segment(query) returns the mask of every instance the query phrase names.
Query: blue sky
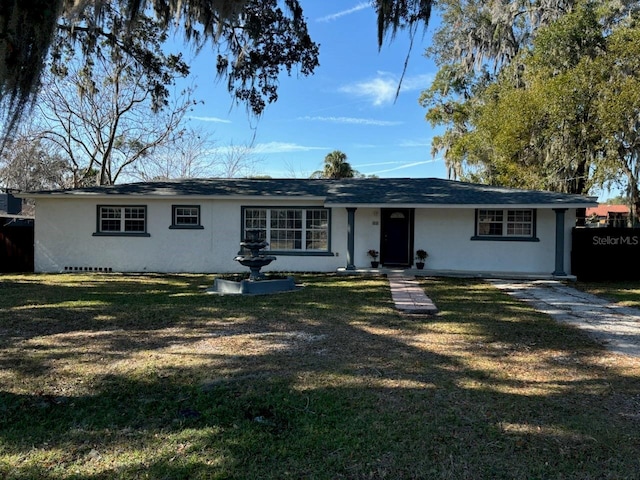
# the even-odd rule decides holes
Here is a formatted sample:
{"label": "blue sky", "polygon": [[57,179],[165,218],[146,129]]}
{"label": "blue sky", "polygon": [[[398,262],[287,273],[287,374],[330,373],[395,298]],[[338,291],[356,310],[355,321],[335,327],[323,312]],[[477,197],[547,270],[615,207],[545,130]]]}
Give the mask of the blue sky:
{"label": "blue sky", "polygon": [[209,130],[219,146],[253,144],[254,157],[259,160],[256,167],[257,173],[278,177],[304,177],[321,168],[326,154],[334,150],[344,151],[353,167],[362,173],[388,177],[447,177],[443,160],[431,157],[431,139],[435,133],[424,119],[425,111],[418,103],[419,92],[428,87],[436,71],[434,64],[423,56],[433,29],[431,26],[423,37],[419,34],[412,53],[399,97],[395,101],[395,95],[409,46],[408,35],[401,31],[392,42],[387,41],[380,52],[377,46],[376,15],[369,2],[358,0],[302,1],[311,37],[320,45],[320,65],[312,76],[304,77],[293,71],[291,77],[282,74],[277,102],[268,106],[261,118],[251,117],[242,105],[234,105],[223,81],[215,81],[214,53],[205,47],[191,63],[192,69],[188,81],[197,85],[195,98],[205,102],[193,111],[190,121],[193,126]]}

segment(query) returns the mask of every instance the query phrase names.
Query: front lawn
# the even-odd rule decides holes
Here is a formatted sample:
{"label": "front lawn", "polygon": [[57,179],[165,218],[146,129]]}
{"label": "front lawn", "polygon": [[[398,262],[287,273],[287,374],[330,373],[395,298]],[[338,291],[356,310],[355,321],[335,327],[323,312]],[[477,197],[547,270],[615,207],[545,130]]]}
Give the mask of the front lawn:
{"label": "front lawn", "polygon": [[640,282],[634,281],[606,281],[601,282],[578,282],[577,287],[587,292],[607,298],[621,305],[636,308],[640,308]]}
{"label": "front lawn", "polygon": [[633,479],[640,473],[640,361],[607,353],[578,330],[560,325],[480,281],[425,279],[422,284],[441,312],[437,317],[406,317],[394,310],[386,279],[298,275],[306,288],[293,293],[248,298],[210,296],[202,292],[213,283],[213,276],[97,275],[1,275],[0,283],[0,478],[5,479],[224,479],[413,479]]}

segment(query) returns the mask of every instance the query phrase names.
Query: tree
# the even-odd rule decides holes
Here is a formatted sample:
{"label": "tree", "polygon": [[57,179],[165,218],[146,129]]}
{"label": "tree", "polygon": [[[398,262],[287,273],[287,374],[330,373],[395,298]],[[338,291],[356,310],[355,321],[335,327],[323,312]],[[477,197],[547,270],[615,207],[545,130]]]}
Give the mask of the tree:
{"label": "tree", "polygon": [[599,155],[599,136],[594,108],[597,92],[592,88],[595,80],[587,60],[597,57],[603,48],[603,34],[595,11],[589,4],[578,8],[540,31],[530,50],[522,51],[511,65],[504,68],[494,81],[467,103],[472,112],[467,119],[467,138],[461,141],[465,148],[456,160],[464,163],[471,159],[475,169],[476,180],[516,187],[541,189],[572,193],[586,193],[594,183],[592,166]]}
{"label": "tree", "polygon": [[238,145],[231,143],[228,145],[218,150],[215,155],[213,168],[215,176],[222,178],[256,178],[257,174],[257,165],[260,163],[261,159],[255,156],[253,147],[250,145]]}
{"label": "tree", "polygon": [[[81,52],[88,62],[103,40],[116,44],[151,75],[157,65],[145,49],[129,48],[130,27],[134,20],[144,13],[151,12],[163,28],[180,25],[187,40],[201,49],[209,40],[217,53],[216,67],[218,75],[227,79],[227,87],[238,101],[245,102],[254,113],[259,114],[267,104],[276,100],[278,76],[283,69],[289,73],[296,64],[303,75],[310,75],[318,64],[318,47],[310,38],[299,0],[285,0],[285,11],[278,0],[72,0],[5,0],[0,5],[0,99],[7,114],[5,137],[22,117],[25,110],[34,100],[46,60],[53,49],[52,59],[56,62],[55,45],[71,41]],[[378,43],[380,47],[387,32],[393,37],[399,30],[409,29],[413,38],[416,25],[429,22],[433,0],[374,0],[378,17]],[[126,14],[121,21],[110,23],[103,13],[115,4]],[[157,81],[158,92],[162,92],[162,81]]]}
{"label": "tree", "polygon": [[141,181],[148,181],[192,178],[214,176],[214,167],[215,161],[212,154],[215,146],[210,133],[206,131],[184,128],[179,135],[170,142],[165,142],[154,149],[154,153],[134,163],[128,172],[128,176]]}
{"label": "tree", "polygon": [[[71,45],[57,51],[65,63],[54,65],[46,77],[37,108],[38,118],[44,137],[64,152],[73,173],[73,186],[85,185],[89,177],[95,175],[93,183],[100,185],[114,184],[122,174],[131,171],[133,164],[151,156],[155,149],[165,144],[174,143],[185,133],[180,123],[192,104],[188,91],[175,98],[169,98],[169,89],[177,76],[185,75],[186,66],[178,56],[166,55],[161,51],[165,33],[150,19],[141,14],[130,28],[132,37],[128,48],[145,48],[153,54],[156,64],[156,73],[151,78],[146,71],[124,54],[120,45],[106,42],[97,49],[89,68],[77,60]],[[122,13],[112,9],[108,13],[113,23],[119,22]],[[163,80],[162,90],[158,91],[157,80]]]}
{"label": "tree", "polygon": [[458,179],[463,175],[463,163],[460,158],[465,158],[468,164],[474,164],[473,160],[466,155],[466,149],[462,140],[466,138],[466,134],[470,131],[469,120],[473,104],[473,97],[468,93],[469,85],[473,80],[473,73],[462,73],[462,68],[458,65],[445,65],[438,71],[430,88],[422,92],[419,101],[422,106],[429,108],[425,117],[433,126],[446,125],[447,129],[444,134],[433,138],[431,152],[434,157],[442,151],[448,170],[449,178]]}
{"label": "tree", "polygon": [[605,159],[599,167],[616,175],[621,171],[631,212],[632,222],[637,222],[640,216],[640,27],[633,24],[614,30],[607,39],[606,54],[598,57],[593,63],[594,76],[602,80],[597,88],[598,94],[596,101],[599,132]]}
{"label": "tree", "polygon": [[335,150],[325,156],[323,170],[317,171],[312,174],[310,178],[324,178],[333,179],[352,178],[360,175],[351,166],[347,161],[347,155],[339,150]]}
{"label": "tree", "polygon": [[201,131],[186,130],[176,141],[160,146],[153,155],[135,164],[131,176],[142,181],[205,177],[218,178],[258,178],[257,167],[261,159],[255,156],[253,147],[249,145],[237,145],[232,143],[225,146],[216,146],[209,133]]}
{"label": "tree", "polygon": [[431,47],[427,51],[427,55],[434,59],[439,68],[434,83],[420,96],[420,103],[428,110],[426,118],[434,126],[446,126],[445,134],[434,138],[432,155],[442,153],[448,168],[450,178],[460,178],[466,170],[476,180],[481,180],[475,168],[486,163],[490,151],[476,149],[478,138],[470,139],[467,135],[474,127],[469,123],[483,91],[496,80],[502,70],[512,64],[522,50],[527,50],[539,30],[572,9],[575,0],[512,0],[508,2],[477,0],[443,0],[437,4],[442,18],[441,25],[435,33]]}
{"label": "tree", "polygon": [[4,188],[9,188],[23,191],[36,190],[45,190],[70,187],[71,174],[65,159],[56,154],[42,138],[37,135],[23,129],[14,134],[0,155],[0,184]]}
{"label": "tree", "polygon": [[[613,180],[617,174],[603,154],[599,93],[608,81],[604,71],[594,69],[595,62],[608,56],[608,36],[633,18],[633,9],[639,2],[626,2],[622,7],[614,2],[597,3],[588,1],[547,2],[554,13],[545,20],[521,24],[509,37],[525,31],[518,48],[508,48],[509,55],[497,55],[501,43],[482,42],[476,54],[483,53],[493,60],[494,73],[490,73],[485,62],[484,69],[470,69],[460,63],[445,63],[441,68],[432,87],[422,95],[423,104],[429,108],[426,118],[436,125],[447,125],[447,132],[433,142],[436,151],[443,151],[451,171],[483,182],[584,194],[592,187]],[[444,58],[453,61],[451,46],[443,49]],[[452,31],[449,37],[458,38],[458,34]]]}
{"label": "tree", "polygon": [[435,58],[439,66],[459,65],[461,74],[488,70],[495,74],[513,61],[522,50],[529,47],[540,29],[550,24],[573,9],[578,0],[440,0],[437,5],[441,13],[442,20],[428,53]]}

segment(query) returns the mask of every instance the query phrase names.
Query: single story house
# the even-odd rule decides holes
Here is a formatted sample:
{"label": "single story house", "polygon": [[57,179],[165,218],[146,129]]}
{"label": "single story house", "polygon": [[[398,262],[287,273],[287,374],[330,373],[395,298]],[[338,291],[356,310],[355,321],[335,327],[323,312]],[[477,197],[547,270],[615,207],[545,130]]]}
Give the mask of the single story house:
{"label": "single story house", "polygon": [[427,271],[476,272],[505,272],[564,276],[570,273],[571,228],[575,225],[576,210],[596,205],[594,198],[549,192],[520,190],[433,178],[368,178],[363,179],[197,179],[127,184],[66,190],[30,192],[22,195],[36,201],[35,272],[89,271],[226,273],[246,270],[234,260],[248,229],[259,229],[269,244],[269,253],[278,259],[264,270],[292,272],[301,271],[328,272],[370,267],[369,249],[379,250],[381,266],[407,268],[413,267],[417,248],[428,251]]}

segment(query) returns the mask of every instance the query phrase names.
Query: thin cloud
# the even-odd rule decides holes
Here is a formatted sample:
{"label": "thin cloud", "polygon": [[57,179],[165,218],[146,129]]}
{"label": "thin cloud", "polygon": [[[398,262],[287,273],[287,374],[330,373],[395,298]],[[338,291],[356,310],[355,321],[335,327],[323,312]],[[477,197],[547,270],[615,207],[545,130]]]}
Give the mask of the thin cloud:
{"label": "thin cloud", "polygon": [[[399,77],[386,72],[378,72],[377,76],[369,80],[352,83],[340,87],[339,91],[360,98],[364,98],[375,106],[379,106],[392,103],[395,99],[399,81]],[[400,89],[400,93],[428,88],[433,79],[433,74],[422,74],[404,78]]]}
{"label": "thin cloud", "polygon": [[188,117],[195,120],[206,122],[221,123],[232,123],[230,120],[217,117],[209,117],[193,116]]}
{"label": "thin cloud", "polygon": [[369,149],[374,148],[379,148],[379,145],[375,144],[358,143],[354,143],[353,146],[355,148]]}
{"label": "thin cloud", "polygon": [[431,142],[423,141],[405,140],[407,141],[403,141],[398,144],[399,147],[408,148],[421,147],[431,147]]}
{"label": "thin cloud", "polygon": [[358,168],[367,167],[377,166],[392,165],[397,165],[403,163],[399,161],[388,161],[386,162],[379,162],[363,164],[353,165]]}
{"label": "thin cloud", "polygon": [[371,2],[362,2],[357,5],[349,9],[325,16],[317,19],[317,21],[322,22],[327,22],[335,20],[339,18],[365,9],[371,7]]}
{"label": "thin cloud", "polygon": [[254,153],[265,154],[285,153],[296,152],[301,152],[319,150],[327,150],[327,147],[309,146],[301,145],[293,143],[279,142],[269,142],[255,145],[253,148]]}
{"label": "thin cloud", "polygon": [[376,175],[410,168],[427,164],[436,163],[442,160],[438,158],[436,159],[407,163],[394,168],[393,168],[372,172],[370,173]]}
{"label": "thin cloud", "polygon": [[334,117],[312,116],[306,116],[302,117],[299,117],[298,120],[311,121],[318,121],[335,123],[374,126],[395,126],[400,125],[404,122],[398,121],[389,121],[364,118],[344,117]]}
{"label": "thin cloud", "polygon": [[293,143],[279,142],[269,142],[267,143],[261,143],[253,145],[229,145],[212,148],[207,153],[211,155],[224,155],[229,153],[242,151],[247,154],[274,154],[296,152],[302,152],[320,150],[330,150],[326,147],[306,146]]}

